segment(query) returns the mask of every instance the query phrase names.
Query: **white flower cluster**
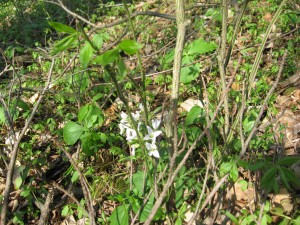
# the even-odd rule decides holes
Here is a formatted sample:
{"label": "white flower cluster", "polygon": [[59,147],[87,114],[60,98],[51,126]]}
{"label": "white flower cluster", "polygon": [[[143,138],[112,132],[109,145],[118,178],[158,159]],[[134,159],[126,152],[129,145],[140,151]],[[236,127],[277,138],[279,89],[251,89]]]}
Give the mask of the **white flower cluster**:
{"label": "white flower cluster", "polygon": [[[144,135],[140,133],[140,129],[142,124],[142,122],[140,122],[140,114],[144,107],[140,106],[141,110],[131,114],[134,120],[136,121],[138,125],[137,129],[142,138],[146,141],[145,144],[146,149],[149,151],[149,156],[152,156],[158,158],[160,157],[157,146],[156,142],[156,138],[163,132],[159,130],[158,130],[161,120],[157,119],[154,119],[150,122],[152,122],[152,127],[148,126],[147,127],[148,134]],[[135,156],[135,152],[136,148],[140,145],[137,143],[132,143],[133,141],[138,139],[137,136],[137,130],[133,129],[131,125],[130,120],[127,114],[123,112],[121,112],[121,120],[119,126],[121,135],[126,135],[126,139],[129,143],[131,147],[131,154]]]}

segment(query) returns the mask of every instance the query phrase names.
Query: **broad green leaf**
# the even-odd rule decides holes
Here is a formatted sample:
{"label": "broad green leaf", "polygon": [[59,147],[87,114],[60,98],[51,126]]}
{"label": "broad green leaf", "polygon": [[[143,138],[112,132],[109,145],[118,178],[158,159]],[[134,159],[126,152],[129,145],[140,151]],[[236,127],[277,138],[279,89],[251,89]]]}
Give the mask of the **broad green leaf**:
{"label": "broad green leaf", "polygon": [[79,59],[81,64],[84,69],[87,68],[88,65],[93,56],[94,50],[92,46],[91,46],[89,42],[86,42],[84,46],[81,49],[79,55]]}
{"label": "broad green leaf", "polygon": [[76,33],[77,31],[73,28],[64,24],[57,22],[50,22],[50,21],[47,23],[57,31],[60,32],[62,32],[70,34]]}
{"label": "broad green leaf", "polygon": [[20,190],[19,189],[21,186],[23,182],[22,178],[23,177],[19,176],[14,180],[14,186],[16,190]]}
{"label": "broad green leaf", "polygon": [[28,189],[23,190],[20,194],[20,196],[24,197],[28,197],[30,194],[30,190]]}
{"label": "broad green leaf", "polygon": [[68,145],[72,145],[76,143],[79,139],[83,132],[83,127],[78,124],[74,122],[69,122],[64,126],[63,131],[63,136],[64,140]]}
{"label": "broad green leaf", "polygon": [[143,45],[133,40],[123,40],[118,46],[126,53],[130,55],[135,54],[140,49],[144,46]]}
{"label": "broad green leaf", "polygon": [[[139,217],[139,222],[141,223],[145,222],[149,215],[152,210],[152,209],[154,205],[152,201],[150,200],[149,200],[142,210]],[[161,218],[162,218],[163,214],[162,210],[160,209],[162,208],[159,208],[156,213],[153,219],[153,221],[155,221]]]}
{"label": "broad green leaf", "polygon": [[105,66],[115,61],[119,56],[119,48],[114,48],[114,49],[107,51],[101,55],[96,57],[94,60],[95,63],[100,65]]}
{"label": "broad green leaf", "polygon": [[212,42],[207,42],[202,39],[197,39],[189,44],[187,48],[188,48],[187,54],[202,54],[213,51],[217,48],[216,44]]}
{"label": "broad green leaf", "polygon": [[203,111],[203,110],[200,106],[196,105],[195,107],[194,105],[188,113],[186,118],[185,123],[186,126],[192,124],[197,117],[199,117],[199,116]]}
{"label": "broad green leaf", "polygon": [[80,138],[82,146],[82,150],[84,154],[85,153],[88,156],[93,156],[95,152],[94,151],[92,147],[93,143],[92,134],[89,132],[85,132]]}
{"label": "broad green leaf", "polygon": [[225,175],[225,174],[229,173],[232,168],[233,165],[232,162],[225,162],[221,164],[220,169],[220,173],[221,175]]}
{"label": "broad green leaf", "polygon": [[100,133],[100,139],[102,143],[106,143],[106,142],[108,138],[106,134],[104,133]]}
{"label": "broad green leaf", "polygon": [[71,46],[74,42],[75,40],[76,42],[77,37],[76,33],[74,34],[72,34],[64,38],[58,42],[54,45],[54,49],[52,53],[54,55],[65,50]]}
{"label": "broad green leaf", "polygon": [[262,217],[261,222],[260,224],[263,225],[268,225],[267,218],[266,214],[265,213]]}
{"label": "broad green leaf", "polygon": [[125,204],[127,205],[121,205],[119,206],[114,210],[109,218],[110,223],[111,221],[110,225],[128,225],[129,223],[129,205]]}
{"label": "broad green leaf", "polygon": [[93,37],[93,44],[99,49],[101,49],[103,42],[103,38],[101,34],[95,34]]}
{"label": "broad green leaf", "polygon": [[241,185],[241,190],[244,191],[246,191],[248,187],[248,182],[244,180],[241,180],[237,182]]}
{"label": "broad green leaf", "polygon": [[255,119],[254,119],[251,117],[246,117],[244,121],[243,122],[243,126],[244,132],[250,132],[253,128],[255,123]]}
{"label": "broad green leaf", "polygon": [[88,128],[90,128],[97,124],[101,126],[104,120],[102,111],[97,107],[91,104],[86,104],[80,108],[80,110],[78,114],[78,122]]}
{"label": "broad green leaf", "polygon": [[294,225],[300,225],[300,215],[298,216],[297,217],[294,221]]}
{"label": "broad green leaf", "polygon": [[[185,55],[182,59],[182,66],[180,77],[180,81],[185,84],[189,83],[197,78],[200,74],[200,67],[201,67],[200,63],[193,64],[195,57],[191,55]],[[186,65],[188,65],[190,66],[186,66]],[[190,63],[191,65],[189,65]]]}
{"label": "broad green leaf", "polygon": [[68,216],[69,212],[69,206],[67,205],[65,206],[64,206],[62,211],[61,214],[64,218],[65,217]]}
{"label": "broad green leaf", "polygon": [[233,182],[236,182],[238,178],[239,173],[238,175],[238,169],[236,164],[233,160],[232,165],[233,163],[232,168],[230,171],[230,178],[231,178]]}
{"label": "broad green leaf", "polygon": [[[146,179],[144,171],[137,171],[134,175],[133,173],[132,180],[133,186],[137,191],[139,196],[143,196],[144,190],[144,180]],[[146,184],[150,182],[146,182],[145,185],[148,185]]]}

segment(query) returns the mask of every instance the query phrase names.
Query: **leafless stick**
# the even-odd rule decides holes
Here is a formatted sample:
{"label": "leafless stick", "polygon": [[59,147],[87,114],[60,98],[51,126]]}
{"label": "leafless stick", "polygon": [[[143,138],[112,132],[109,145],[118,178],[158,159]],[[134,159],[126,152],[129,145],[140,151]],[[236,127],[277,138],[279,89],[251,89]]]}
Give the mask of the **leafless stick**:
{"label": "leafless stick", "polygon": [[53,187],[50,187],[50,188],[47,195],[45,203],[40,208],[41,213],[40,218],[38,224],[39,225],[43,225],[47,224],[48,219],[50,211],[50,204],[51,204],[53,200],[54,192]]}
{"label": "leafless stick", "polygon": [[50,69],[48,73],[48,78],[43,91],[42,91],[40,96],[37,101],[29,117],[26,121],[24,126],[17,140],[14,144],[12,153],[10,161],[6,179],[6,184],[3,196],[4,197],[2,206],[1,215],[0,225],[4,225],[6,224],[8,205],[9,199],[11,187],[12,187],[12,182],[14,170],[14,168],[17,157],[19,146],[19,145],[35,114],[42,100],[45,93],[49,87],[52,75],[52,73],[54,65],[54,59],[52,59],[52,63]]}
{"label": "leafless stick", "polygon": [[222,0],[222,9],[223,7],[222,14],[222,28],[221,41],[221,45],[220,52],[217,58],[218,58],[219,72],[220,70],[221,85],[222,89],[221,94],[225,96],[224,99],[224,109],[225,113],[224,118],[225,116],[224,136],[224,140],[226,140],[226,137],[228,133],[229,127],[229,112],[228,97],[226,93],[225,95],[226,81],[226,73],[225,60],[226,48],[227,32],[228,8],[228,4],[227,0]]}
{"label": "leafless stick", "polygon": [[78,200],[70,193],[58,184],[56,182],[52,182],[51,185],[63,193],[64,193],[64,195],[68,196],[71,200],[75,202],[79,207],[83,209],[84,213],[84,214],[89,215],[88,211],[86,211],[86,210]]}

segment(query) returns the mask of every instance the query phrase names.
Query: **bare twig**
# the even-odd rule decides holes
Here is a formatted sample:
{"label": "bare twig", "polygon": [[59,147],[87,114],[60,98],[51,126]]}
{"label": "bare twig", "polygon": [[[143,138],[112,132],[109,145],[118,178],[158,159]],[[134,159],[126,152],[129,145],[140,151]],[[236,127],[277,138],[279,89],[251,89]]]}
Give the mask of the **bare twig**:
{"label": "bare twig", "polygon": [[53,200],[54,192],[53,187],[50,187],[50,188],[47,195],[46,200],[44,204],[45,205],[40,206],[40,209],[41,213],[40,218],[38,224],[38,225],[42,225],[47,224],[48,219],[50,211],[50,204],[51,204]]}

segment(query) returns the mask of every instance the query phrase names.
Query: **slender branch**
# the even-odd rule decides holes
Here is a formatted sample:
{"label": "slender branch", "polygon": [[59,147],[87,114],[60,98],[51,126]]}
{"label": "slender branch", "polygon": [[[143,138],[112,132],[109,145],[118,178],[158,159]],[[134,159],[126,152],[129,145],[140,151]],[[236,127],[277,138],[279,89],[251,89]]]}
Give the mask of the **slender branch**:
{"label": "slender branch", "polygon": [[26,121],[24,126],[17,140],[14,144],[12,153],[7,174],[5,188],[3,196],[4,196],[1,213],[1,216],[0,225],[4,225],[6,224],[8,205],[10,193],[12,185],[13,174],[14,172],[15,164],[17,157],[19,146],[20,143],[25,134],[43,98],[45,93],[48,89],[50,84],[53,69],[54,65],[54,59],[52,59],[52,63],[49,71],[47,81],[44,88],[33,109],[30,116],[29,117]]}
{"label": "slender branch", "polygon": [[251,73],[248,80],[248,92],[247,94],[249,98],[251,94],[252,85],[255,79],[263,53],[267,40],[267,39],[271,32],[273,26],[277,20],[283,8],[283,7],[287,1],[288,0],[282,0],[282,1],[278,8],[269,25],[264,35],[264,37],[261,45],[256,55],[253,66],[252,67]]}
{"label": "slender branch", "polygon": [[[279,70],[277,76],[276,80],[273,84],[267,95],[264,100],[263,104],[261,106],[260,111],[255,121],[254,126],[249,135],[241,151],[239,156],[241,157],[245,154],[249,144],[253,137],[255,133],[258,129],[258,125],[269,100],[275,89],[276,88],[281,76],[286,58],[287,56],[287,50],[286,50],[283,56]],[[243,122],[241,121],[240,121],[241,123]]]}
{"label": "slender branch", "polygon": [[[156,201],[154,206],[147,219],[145,222],[145,225],[149,225],[151,222],[156,212],[161,204],[166,193],[173,181],[171,176],[172,172],[174,166],[178,148],[177,143],[178,145],[177,122],[177,112],[179,92],[180,74],[181,67],[182,61],[182,55],[184,44],[187,22],[185,21],[184,10],[184,4],[183,0],[176,0],[176,11],[177,33],[177,37],[174,57],[173,74],[171,104],[170,114],[170,120],[168,121],[169,125],[167,126],[172,127],[173,133],[170,134],[170,138],[172,142],[172,148],[170,166],[169,170],[170,174],[165,187],[159,197]],[[168,187],[166,190],[166,185]]]}
{"label": "slender branch", "polygon": [[38,225],[42,225],[47,224],[48,219],[50,211],[51,207],[50,209],[50,204],[52,203],[54,195],[54,192],[53,187],[50,187],[49,191],[47,195],[45,203],[40,208],[41,213],[40,218],[38,224]]}
{"label": "slender branch", "polygon": [[68,158],[70,162],[74,169],[78,172],[79,176],[79,180],[81,185],[84,197],[87,205],[89,218],[90,222],[91,225],[96,225],[95,216],[91,195],[89,188],[89,187],[85,178],[77,164],[69,152],[68,152],[62,147],[57,143],[57,145],[65,154]]}
{"label": "slender branch", "polygon": [[224,140],[226,140],[226,137],[228,133],[229,127],[229,112],[228,97],[225,93],[226,83],[226,68],[224,63],[226,51],[227,33],[227,29],[228,9],[228,4],[227,0],[222,0],[222,6],[223,10],[222,17],[222,26],[221,43],[221,47],[220,52],[218,58],[218,63],[220,72],[221,82],[221,86],[222,90],[221,94],[224,95],[224,108],[225,112],[224,136]]}

